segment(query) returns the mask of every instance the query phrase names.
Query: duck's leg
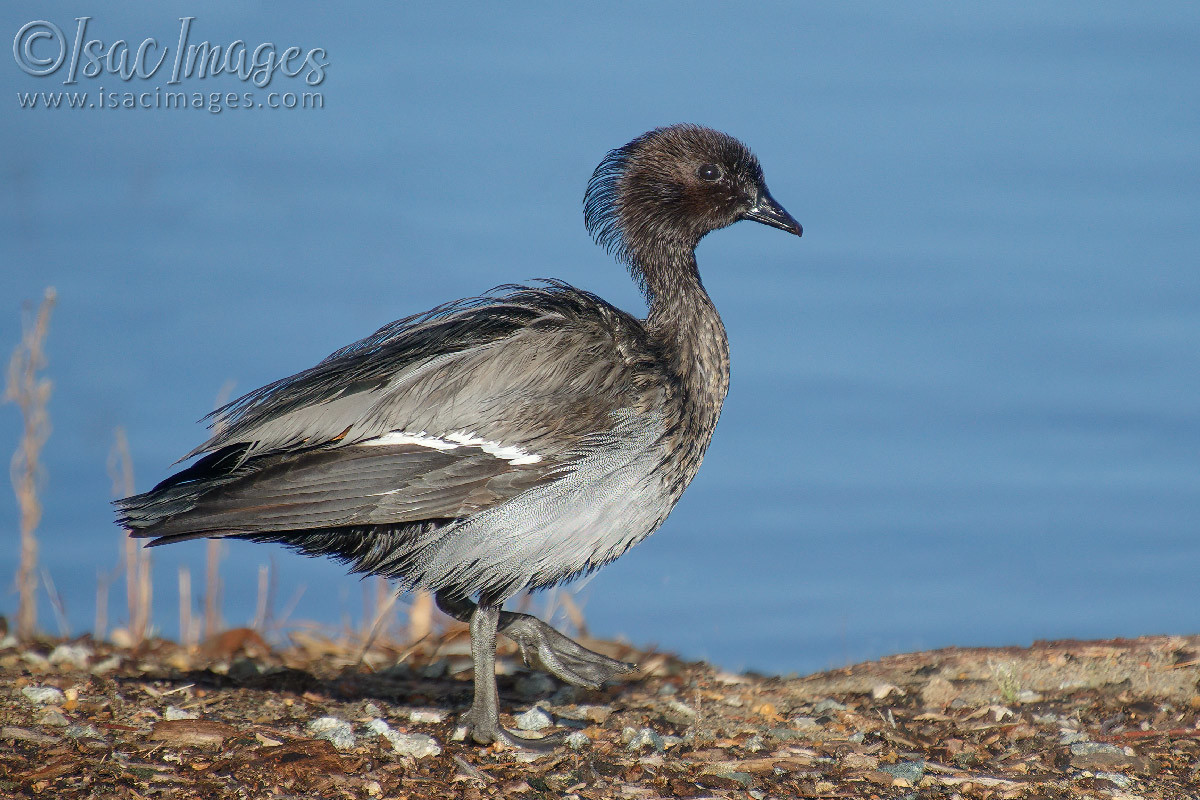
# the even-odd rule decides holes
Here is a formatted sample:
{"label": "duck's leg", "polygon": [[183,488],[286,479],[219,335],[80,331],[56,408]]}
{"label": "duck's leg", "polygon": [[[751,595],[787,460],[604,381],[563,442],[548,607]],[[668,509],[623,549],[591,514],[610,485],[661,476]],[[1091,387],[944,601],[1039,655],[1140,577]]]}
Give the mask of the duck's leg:
{"label": "duck's leg", "polygon": [[[636,665],[613,659],[585,648],[534,616],[500,610],[497,604],[498,617],[493,635],[492,656],[494,660],[494,635],[498,632],[513,640],[519,647],[523,659],[528,666],[551,674],[569,684],[596,689],[605,681],[636,669]],[[473,652],[475,637],[474,619],[483,605],[478,606],[468,599],[453,597],[438,592],[436,599],[439,608],[452,617],[472,624]],[[479,663],[476,659],[476,679],[478,683]]]}
{"label": "duck's leg", "polygon": [[531,739],[513,733],[503,728],[499,723],[499,708],[495,669],[495,651],[498,620],[501,613],[500,604],[472,604],[473,610],[470,616],[471,642],[474,670],[474,695],[471,708],[461,719],[462,725],[466,727],[468,735],[477,743],[484,744],[500,741],[519,747],[536,750],[551,750],[562,741],[563,735],[552,735],[537,739]]}
{"label": "duck's leg", "polygon": [[462,721],[472,739],[480,744],[488,744],[499,739],[507,739],[506,733],[499,724],[498,693],[495,674],[495,653],[497,626],[500,610],[499,606],[480,605],[475,607],[469,617],[474,674],[474,693],[472,705]]}

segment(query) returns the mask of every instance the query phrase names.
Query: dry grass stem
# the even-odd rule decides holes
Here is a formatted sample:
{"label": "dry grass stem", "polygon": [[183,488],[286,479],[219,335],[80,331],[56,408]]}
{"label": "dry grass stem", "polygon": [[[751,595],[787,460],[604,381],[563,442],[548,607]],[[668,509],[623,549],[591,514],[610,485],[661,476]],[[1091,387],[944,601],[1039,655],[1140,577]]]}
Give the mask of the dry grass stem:
{"label": "dry grass stem", "polygon": [[[147,635],[151,618],[152,592],[149,551],[137,540],[123,534],[123,555],[122,564],[124,568],[129,629],[134,641],[140,643]],[[132,459],[127,436],[123,428],[118,426],[114,432],[114,441],[108,457],[108,470],[112,483],[113,496],[118,499],[135,494],[135,483]]]}
{"label": "dry grass stem", "polygon": [[432,593],[425,591],[414,592],[414,597],[409,613],[408,639],[414,642],[424,639],[433,632],[434,599]]}
{"label": "dry grass stem", "polygon": [[265,626],[267,621],[271,587],[270,578],[270,568],[264,564],[260,564],[258,568],[258,586],[255,615],[251,624],[252,628],[261,632],[265,630]]}
{"label": "dry grass stem", "polygon": [[192,598],[190,569],[185,565],[180,565],[178,569],[179,615],[179,635],[181,644],[190,650],[194,649],[198,644],[198,638],[192,618]]}
{"label": "dry grass stem", "polygon": [[557,595],[557,600],[562,607],[565,614],[579,635],[584,637],[588,636],[586,621],[581,608],[575,601],[574,597],[571,592],[565,591],[560,591]]}
{"label": "dry grass stem", "polygon": [[36,605],[38,545],[35,532],[43,511],[37,493],[44,474],[40,459],[40,453],[49,436],[51,428],[47,408],[52,389],[52,382],[38,374],[47,365],[44,349],[51,313],[56,300],[56,291],[48,287],[33,323],[26,320],[21,341],[15,349],[9,363],[5,399],[19,406],[23,420],[22,437],[11,461],[10,474],[20,511],[20,552],[17,579],[18,596],[17,637],[26,641],[35,635],[37,627],[37,609]]}
{"label": "dry grass stem", "polygon": [[216,636],[224,628],[221,616],[221,593],[222,587],[220,573],[220,564],[222,544],[218,539],[209,539],[205,541],[206,549],[206,577],[204,623],[204,639],[210,639]]}
{"label": "dry grass stem", "polygon": [[[219,567],[221,557],[222,543],[216,539],[207,539],[206,544],[206,576],[205,595],[204,636],[206,640],[215,637],[224,628],[221,612],[222,603],[221,596],[221,582]],[[227,402],[235,385],[233,381],[225,381],[215,399],[215,407],[219,408]],[[213,427],[214,434],[219,433],[222,426],[219,420]]]}
{"label": "dry grass stem", "polygon": [[[389,592],[384,600],[378,604],[371,627],[364,639],[357,661],[361,663],[366,654],[370,649],[381,630],[385,628],[384,624],[391,612],[399,596],[398,592]],[[383,585],[385,589],[389,588],[383,578],[377,578]]]}
{"label": "dry grass stem", "polygon": [[48,570],[44,566],[41,570],[41,577],[55,615],[57,625],[61,637],[66,638],[70,637],[71,633],[64,604],[61,595],[58,591]]}

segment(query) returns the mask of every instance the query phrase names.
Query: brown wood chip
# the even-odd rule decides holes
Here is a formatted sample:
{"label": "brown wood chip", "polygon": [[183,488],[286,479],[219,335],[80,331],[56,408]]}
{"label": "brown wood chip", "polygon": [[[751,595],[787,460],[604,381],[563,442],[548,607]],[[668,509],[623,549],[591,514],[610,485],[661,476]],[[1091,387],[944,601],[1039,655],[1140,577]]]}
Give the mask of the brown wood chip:
{"label": "brown wood chip", "polygon": [[52,736],[36,731],[14,726],[4,726],[0,731],[0,737],[6,739],[27,741],[37,743],[48,744],[58,741],[57,737]]}
{"label": "brown wood chip", "polygon": [[152,741],[160,741],[177,746],[214,746],[222,744],[225,740],[237,734],[237,729],[228,724],[216,721],[204,720],[188,720],[165,720],[155,723],[149,737]]}

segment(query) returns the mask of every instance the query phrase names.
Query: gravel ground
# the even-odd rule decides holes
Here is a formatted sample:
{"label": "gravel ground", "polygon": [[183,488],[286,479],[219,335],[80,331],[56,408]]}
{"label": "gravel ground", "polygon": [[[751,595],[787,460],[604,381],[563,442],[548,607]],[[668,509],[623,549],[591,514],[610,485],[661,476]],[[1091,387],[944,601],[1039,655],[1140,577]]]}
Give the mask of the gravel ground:
{"label": "gravel ground", "polygon": [[568,743],[547,754],[467,744],[456,733],[455,719],[470,700],[469,659],[460,629],[411,649],[378,647],[363,657],[334,641],[299,633],[287,649],[271,651],[253,631],[235,629],[193,652],[159,640],[131,649],[88,640],[0,643],[0,797],[107,798],[659,798],[1171,798],[1200,798],[1200,637],[1149,637],[1133,640],[1039,643],[1031,648],[955,649],[904,655],[801,678],[738,675],[613,643],[588,641],[590,647],[642,664],[642,674],[597,692],[573,689],[524,670],[509,651],[499,663],[504,724],[530,732],[570,731]]}

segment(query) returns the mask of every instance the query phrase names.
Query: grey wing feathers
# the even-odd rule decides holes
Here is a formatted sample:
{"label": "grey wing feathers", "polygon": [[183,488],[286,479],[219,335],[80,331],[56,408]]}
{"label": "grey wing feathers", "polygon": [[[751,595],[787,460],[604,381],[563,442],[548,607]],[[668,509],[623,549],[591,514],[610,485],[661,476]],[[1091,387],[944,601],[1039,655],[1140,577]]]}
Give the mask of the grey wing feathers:
{"label": "grey wing feathers", "polygon": [[[148,492],[119,502],[122,522],[137,536],[155,536],[155,543],[207,536],[252,536],[264,533],[461,520],[562,475],[596,441],[612,433],[618,410],[635,411],[646,404],[648,346],[628,344],[644,339],[637,321],[593,296],[557,282],[545,287],[509,287],[507,294],[462,301],[384,327],[371,336],[334,353],[313,368],[250,393],[215,412],[215,435],[189,455],[208,454]],[[388,444],[378,437],[401,432],[408,443]],[[410,442],[427,436],[426,446]]]}
{"label": "grey wing feathers", "polygon": [[189,499],[187,514],[172,515],[149,528],[142,534],[157,537],[155,543],[215,535],[248,535],[274,531],[303,530],[386,524],[394,525],[434,519],[447,520],[462,518],[538,484],[548,476],[545,467],[515,465],[478,450],[462,454],[409,445],[321,449],[284,457],[265,456],[254,462],[244,479],[231,481],[221,492],[206,491]]}
{"label": "grey wing feathers", "polygon": [[[485,436],[487,428],[504,422],[512,433],[530,440],[553,434],[564,419],[577,419],[579,408],[545,408],[556,405],[576,406],[585,385],[599,406],[581,426],[596,422],[620,403],[630,388],[622,384],[626,364],[617,363],[612,327],[627,327],[632,318],[594,296],[556,281],[544,287],[500,287],[508,293],[463,300],[387,325],[374,334],[336,352],[309,370],[260,388],[214,412],[216,434],[184,458],[238,443],[251,444],[242,457],[297,447],[309,447],[335,441],[353,443],[401,429],[438,435],[466,428]],[[503,342],[502,354],[493,352]]]}

